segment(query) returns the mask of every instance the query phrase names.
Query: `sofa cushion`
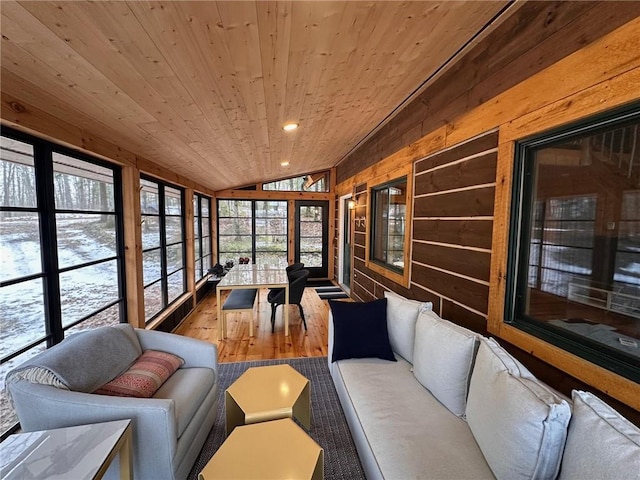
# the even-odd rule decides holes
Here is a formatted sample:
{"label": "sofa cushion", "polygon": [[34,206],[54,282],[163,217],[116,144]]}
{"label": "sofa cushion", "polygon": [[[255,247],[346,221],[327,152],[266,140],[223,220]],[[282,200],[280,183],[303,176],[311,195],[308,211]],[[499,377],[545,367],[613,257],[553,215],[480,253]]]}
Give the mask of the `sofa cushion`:
{"label": "sofa cushion", "polygon": [[89,393],[115,377],[127,369],[142,352],[140,345],[131,326],[125,325],[116,327],[106,326],[73,334],[57,345],[42,352],[7,374],[7,383],[25,379],[32,383],[43,384],[78,392]]}
{"label": "sofa cushion", "polygon": [[334,364],[333,377],[344,410],[357,443],[358,451],[368,478],[405,479],[487,479],[494,478],[466,422],[452,414],[417,382],[411,371],[411,365],[400,358],[394,363],[373,358],[344,360]]}
{"label": "sofa cushion", "polygon": [[174,409],[177,425],[177,434],[179,438],[191,421],[195,413],[201,405],[207,395],[213,387],[216,380],[215,373],[210,368],[199,368],[185,368],[177,370],[160,388],[153,396],[153,398],[160,399],[170,399],[174,401]]}
{"label": "sofa cushion", "polygon": [[470,379],[478,343],[478,335],[471,331],[442,319],[432,311],[422,311],[418,317],[416,325],[413,372],[417,380],[426,388],[445,406],[453,413],[460,417],[464,417]]}
{"label": "sofa cushion", "polygon": [[173,373],[184,364],[183,359],[172,354],[166,352],[151,350],[146,350],[134,363],[128,370],[99,388],[93,393],[103,395],[144,398],[150,398]]}
{"label": "sofa cushion", "polygon": [[571,416],[569,404],[536,379],[530,372],[514,359],[493,340],[482,338],[471,379],[467,403],[467,421],[487,461],[497,478],[504,479],[552,479],[557,476],[567,433],[567,427]]}
{"label": "sofa cushion", "polygon": [[334,338],[332,358],[333,362],[343,359],[375,357],[392,361],[396,361],[389,342],[387,326],[387,299],[382,299],[369,302],[347,302],[328,300],[333,315],[334,331]]}
{"label": "sofa cushion", "polygon": [[421,309],[431,310],[433,305],[431,302],[421,302],[407,299],[391,291],[385,291],[384,295],[387,300],[387,320],[389,340],[392,350],[411,363],[413,362],[414,341],[416,320]]}
{"label": "sofa cushion", "polygon": [[591,393],[580,391],[572,391],[573,412],[569,427],[569,431],[564,453],[559,480],[580,479],[584,480],[619,479],[640,479],[640,430],[616,411]]}

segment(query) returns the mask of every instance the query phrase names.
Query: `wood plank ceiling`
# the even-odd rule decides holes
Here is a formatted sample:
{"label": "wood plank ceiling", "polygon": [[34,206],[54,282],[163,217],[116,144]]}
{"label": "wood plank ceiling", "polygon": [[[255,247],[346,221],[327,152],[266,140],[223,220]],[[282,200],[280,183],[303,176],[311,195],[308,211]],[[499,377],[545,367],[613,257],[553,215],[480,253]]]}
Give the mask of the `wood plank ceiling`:
{"label": "wood plank ceiling", "polygon": [[[501,11],[508,1],[419,1],[415,2],[357,1],[329,2],[322,1],[148,2],[128,1],[12,2],[0,1],[2,26],[1,65],[1,91],[32,106],[214,190],[219,190],[328,168],[337,164],[350,150]],[[299,122],[299,130],[286,134],[281,127],[288,121]],[[286,169],[279,165],[284,160],[291,162]]]}

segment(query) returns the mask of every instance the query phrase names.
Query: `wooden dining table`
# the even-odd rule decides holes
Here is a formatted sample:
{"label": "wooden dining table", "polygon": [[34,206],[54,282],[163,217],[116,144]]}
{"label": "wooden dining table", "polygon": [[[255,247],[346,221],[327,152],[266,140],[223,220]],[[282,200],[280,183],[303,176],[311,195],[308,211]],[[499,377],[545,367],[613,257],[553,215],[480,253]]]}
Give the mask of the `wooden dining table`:
{"label": "wooden dining table", "polygon": [[286,266],[266,264],[244,264],[235,266],[221,279],[216,288],[217,302],[217,316],[219,323],[219,334],[218,336],[220,340],[226,338],[227,334],[226,318],[222,314],[221,291],[226,290],[259,288],[283,288],[285,292],[284,317],[285,331],[285,336],[289,336],[289,283],[286,271]]}

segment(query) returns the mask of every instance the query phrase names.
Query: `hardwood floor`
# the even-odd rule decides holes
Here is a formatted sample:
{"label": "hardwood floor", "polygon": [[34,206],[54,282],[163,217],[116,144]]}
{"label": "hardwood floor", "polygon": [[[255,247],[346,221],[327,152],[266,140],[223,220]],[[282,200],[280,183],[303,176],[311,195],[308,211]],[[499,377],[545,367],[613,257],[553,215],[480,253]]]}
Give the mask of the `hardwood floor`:
{"label": "hardwood floor", "polygon": [[308,329],[304,330],[297,306],[293,305],[289,306],[289,337],[284,336],[283,306],[277,308],[275,327],[275,333],[271,333],[270,314],[271,308],[267,300],[268,289],[261,289],[254,330],[254,337],[249,337],[249,313],[231,313],[227,315],[228,331],[228,338],[218,341],[218,329],[217,308],[215,291],[210,292],[174,332],[183,335],[215,343],[218,347],[218,359],[219,363],[254,360],[323,356],[327,356],[328,315],[329,309],[328,302],[320,299],[313,288],[305,288],[302,302]]}

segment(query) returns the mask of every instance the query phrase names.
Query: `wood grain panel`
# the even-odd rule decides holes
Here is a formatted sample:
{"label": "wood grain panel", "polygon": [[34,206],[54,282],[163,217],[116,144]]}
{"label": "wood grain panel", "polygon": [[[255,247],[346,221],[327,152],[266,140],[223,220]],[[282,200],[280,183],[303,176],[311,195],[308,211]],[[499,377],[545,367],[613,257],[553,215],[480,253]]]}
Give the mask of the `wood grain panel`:
{"label": "wood grain panel", "polygon": [[495,183],[497,155],[497,151],[456,164],[447,167],[424,173],[415,177],[415,195],[419,195],[441,191],[449,190],[483,184]]}
{"label": "wood grain panel", "polygon": [[[426,135],[455,118],[514,86],[640,15],[640,2],[612,2],[602,1],[598,2],[527,2],[493,31],[464,55],[458,62],[433,82],[404,109],[341,163],[338,168],[338,181],[341,182],[409,145],[397,140],[418,125],[422,127],[422,135]],[[492,128],[487,123],[484,128]]]}
{"label": "wood grain panel", "polygon": [[[364,246],[366,242],[366,234],[363,232],[356,232],[358,231],[354,232],[354,245],[358,245],[364,247]],[[360,257],[364,259],[364,256]]]}
{"label": "wood grain panel", "polygon": [[434,290],[446,297],[453,299],[483,314],[487,312],[489,287],[472,281],[417,264],[412,264],[412,283],[423,285],[432,290]]}
{"label": "wood grain panel", "polygon": [[358,283],[355,280],[352,285],[352,293],[358,298],[365,302],[371,301],[376,299],[373,294],[366,290]]}
{"label": "wood grain panel", "polygon": [[479,136],[478,138],[464,143],[460,145],[428,157],[420,161],[416,162],[416,173],[418,173],[477,154],[483,152],[497,148],[498,142],[498,131]]}
{"label": "wood grain panel", "polygon": [[[412,261],[417,262],[488,282],[490,275],[490,270],[491,254],[487,252],[482,252],[457,248],[413,242],[412,251]],[[433,285],[429,287],[437,290],[436,286]]]}
{"label": "wood grain panel", "polygon": [[488,336],[487,325],[486,318],[444,298],[443,300],[441,317],[485,336]]}
{"label": "wood grain panel", "polygon": [[487,249],[491,249],[492,243],[492,234],[493,222],[490,220],[459,220],[455,219],[447,220],[434,220],[418,219],[413,221],[413,239],[457,245],[481,248]]}
{"label": "wood grain panel", "polygon": [[486,187],[476,189],[419,198],[415,199],[414,210],[414,217],[460,217],[489,216],[493,216],[494,194],[495,187]]}

